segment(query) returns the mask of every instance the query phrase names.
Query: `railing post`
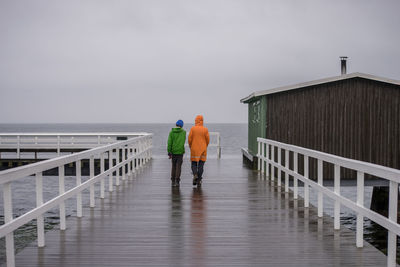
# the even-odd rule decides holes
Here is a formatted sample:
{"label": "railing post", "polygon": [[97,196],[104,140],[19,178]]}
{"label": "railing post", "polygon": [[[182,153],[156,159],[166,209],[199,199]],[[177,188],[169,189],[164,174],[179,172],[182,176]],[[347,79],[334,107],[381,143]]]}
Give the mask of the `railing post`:
{"label": "railing post", "polygon": [[121,152],[122,160],[121,160],[123,163],[123,165],[121,169],[122,169],[122,180],[125,180],[126,178],[126,161],[125,163],[126,159],[126,148],[124,147],[122,147]]}
{"label": "railing post", "polygon": [[[309,186],[307,182],[305,182],[304,185],[304,207],[308,208],[309,206]],[[309,157],[305,155],[304,156],[304,174],[305,180],[309,179]]]}
{"label": "railing post", "polygon": [[268,177],[270,176],[269,159],[270,161],[269,152],[269,145],[270,144],[266,143],[266,176]]}
{"label": "railing post", "polygon": [[[108,153],[109,164],[109,168],[110,170],[113,166],[113,150],[111,149]],[[113,172],[110,172],[109,177],[109,192],[112,192],[113,190]]]}
{"label": "railing post", "polygon": [[265,162],[265,144],[262,142],[260,142],[261,146],[261,156],[260,154],[261,160],[261,173],[264,174],[265,174],[265,170],[264,166]]}
{"label": "railing post", "polygon": [[220,137],[220,133],[218,133],[217,136],[217,156],[219,160],[221,157],[221,152]]}
{"label": "railing post", "polygon": [[137,155],[138,153],[137,160],[137,166],[139,170],[141,166],[141,164],[140,156],[141,150],[140,141],[139,143],[138,141],[137,146]]}
{"label": "railing post", "polygon": [[147,146],[147,140],[145,139],[143,140],[142,141],[142,149],[143,153],[142,156],[143,154],[142,158],[143,166],[145,165],[147,161],[146,158],[147,158],[146,156],[147,150],[146,152]]}
{"label": "railing post", "polygon": [[257,153],[258,161],[258,165],[257,167],[258,171],[261,171],[261,142],[257,140],[258,148]]}
{"label": "railing post", "polygon": [[148,155],[147,157],[148,153],[148,148],[147,150],[148,146],[148,142],[147,137],[143,144],[144,146],[144,152],[145,150],[144,156],[145,154],[144,159],[145,159],[144,161],[144,165],[146,164],[148,160]]}
{"label": "railing post", "polygon": [[150,157],[150,148],[151,144],[150,143],[150,139],[147,140],[147,145],[146,149],[147,149],[148,160],[149,162],[151,158]]}
{"label": "railing post", "polygon": [[20,145],[21,147],[20,141],[20,137],[18,134],[17,139],[17,158],[20,159]]}
{"label": "railing post", "polygon": [[139,140],[138,145],[138,159],[137,157],[138,163],[138,168],[141,168],[142,165],[141,160],[141,154],[142,150],[141,143]]}
{"label": "railing post", "polygon": [[[65,172],[64,165],[58,167],[59,175],[59,195],[61,195],[65,193]],[[65,201],[62,201],[59,206],[60,218],[60,230],[66,230],[66,216],[65,205]]]}
{"label": "railing post", "polygon": [[129,148],[129,159],[130,157],[129,164],[129,174],[130,178],[133,178],[134,166],[133,160],[132,158],[134,154],[133,153],[133,149],[132,144]]}
{"label": "railing post", "polygon": [[[334,193],[337,193],[335,194],[340,195],[340,166],[335,164],[334,167]],[[340,228],[340,204],[339,200],[335,200],[334,213],[334,228],[335,230],[339,230]]]}
{"label": "railing post", "polygon": [[[281,153],[282,151],[280,147],[278,147],[278,163],[279,167],[283,164],[280,163],[282,162],[281,157]],[[280,188],[281,184],[281,174],[282,172],[279,168],[278,170],[278,185]]]}
{"label": "railing post", "polygon": [[[43,203],[43,177],[42,172],[38,172],[40,173],[36,173],[36,207],[40,207]],[[38,247],[44,247],[45,245],[44,232],[44,219],[43,214],[37,217],[37,229]]]}
{"label": "railing post", "polygon": [[132,175],[134,175],[136,170],[136,159],[135,154],[136,156],[136,151],[135,144],[132,144],[132,157],[135,157],[132,160]]}
{"label": "railing post", "polygon": [[[318,160],[318,169],[318,184],[321,186],[323,186],[323,161],[319,159]],[[320,191],[318,191],[318,217],[322,217],[323,215],[323,193]]]}
{"label": "railing post", "polygon": [[[146,152],[145,153],[146,157],[145,157],[147,160],[147,155],[148,149],[147,151],[148,146],[147,145],[147,140],[144,144],[144,149]],[[147,161],[146,159],[144,163],[145,163],[144,166],[147,162]]]}
{"label": "railing post", "polygon": [[[94,184],[93,182],[90,186],[90,206],[91,208],[95,207],[95,195]],[[94,155],[90,156],[89,164],[90,172],[90,178],[91,180],[94,176]]]}
{"label": "railing post", "polygon": [[[285,192],[289,192],[289,173],[287,172],[285,172]],[[289,151],[287,148],[285,151],[285,166],[288,170],[289,168]]]}
{"label": "railing post", "polygon": [[[398,198],[398,183],[393,181],[390,181],[389,194],[389,214],[388,218],[392,221],[397,224],[397,220]],[[397,235],[389,230],[388,231],[388,253],[387,266],[389,267],[396,266],[396,262],[397,240]]]}
{"label": "railing post", "polygon": [[[294,175],[293,179],[294,195],[294,199],[298,199],[298,180]],[[293,160],[294,172],[297,173],[298,173],[298,154],[297,152],[293,152]]]}
{"label": "railing post", "polygon": [[[152,153],[153,153],[151,148],[150,148],[152,144],[153,140],[151,136],[149,136],[149,160],[151,160],[153,156],[152,157]],[[222,158],[221,157],[221,142],[220,137],[218,132],[218,137],[219,151],[218,149],[219,153],[219,157],[218,159]]]}
{"label": "railing post", "polygon": [[135,167],[137,171],[139,168],[139,160],[138,156],[139,152],[139,144],[137,141],[135,144],[135,156],[136,154],[135,161]]}
{"label": "railing post", "polygon": [[128,181],[130,178],[131,171],[130,164],[130,152],[131,154],[130,150],[130,146],[128,145],[127,144],[126,151],[126,174]]}
{"label": "railing post", "polygon": [[[271,159],[272,163],[276,163],[275,162],[275,156],[274,154],[275,146],[271,145]],[[275,166],[272,164],[271,165],[271,180],[274,181],[275,173]]]}
{"label": "railing post", "polygon": [[[362,207],[364,206],[364,173],[359,171],[357,173],[357,205],[358,205]],[[363,247],[363,216],[359,213],[357,213],[356,234],[356,246],[359,247]]]}
{"label": "railing post", "polygon": [[[104,199],[105,195],[105,181],[103,176],[100,181],[100,198]],[[103,151],[100,155],[100,172],[102,175],[105,171],[105,162],[104,153]]]}
{"label": "railing post", "polygon": [[60,156],[60,146],[61,148],[60,139],[60,135],[57,135],[57,156]]}
{"label": "railing post", "polygon": [[[149,137],[150,146],[152,146],[152,136]],[[150,149],[150,158],[152,158],[152,149]],[[222,149],[220,145],[220,156],[221,158]]]}
{"label": "railing post", "polygon": [[[120,179],[119,175],[120,171],[120,168],[117,168],[116,171],[116,186],[119,186],[120,184]],[[120,149],[118,148],[116,148],[116,165],[118,165],[120,161]]]}
{"label": "railing post", "polygon": [[133,158],[135,154],[135,150],[134,145],[131,145],[131,158],[132,156],[131,163],[131,174],[132,178],[134,177],[135,169],[135,162],[134,158]]}
{"label": "railing post", "polygon": [[145,163],[144,159],[145,157],[145,149],[146,149],[144,141],[142,139],[141,143],[142,149],[141,147],[142,154],[141,159],[142,157],[142,162],[141,166],[144,167]]}
{"label": "railing post", "polygon": [[138,169],[137,164],[137,143],[134,144],[133,152],[135,156],[134,161],[134,171],[136,174],[137,167]]}
{"label": "railing post", "polygon": [[135,154],[135,149],[133,143],[131,146],[131,152],[130,156],[132,157],[131,162],[131,175],[132,179],[134,177],[135,169],[135,159],[133,158]]}
{"label": "railing post", "polygon": [[143,144],[143,150],[145,153],[144,154],[144,158],[143,165],[147,164],[146,163],[146,152],[147,154],[146,149],[147,151],[146,141],[144,141]]}
{"label": "railing post", "polygon": [[[13,220],[12,203],[11,183],[10,182],[3,184],[3,190],[4,212],[4,217],[5,223],[7,223]],[[6,249],[7,267],[14,267],[15,265],[14,244],[14,234],[13,232],[6,234]]]}
{"label": "railing post", "polygon": [[[82,217],[82,193],[80,192],[78,193],[77,194],[76,202],[77,206],[77,217]],[[76,163],[76,185],[78,186],[80,185],[82,181],[81,180],[81,160],[77,160]]]}
{"label": "railing post", "polygon": [[144,165],[144,155],[143,157],[144,153],[143,154],[144,150],[144,147],[145,149],[143,142],[143,140],[141,140],[140,143],[140,150],[141,154],[140,158],[141,164],[140,162],[140,167],[143,167]]}
{"label": "railing post", "polygon": [[137,144],[137,155],[138,153],[137,161],[137,165],[139,170],[141,166],[141,158],[140,160],[141,155],[140,157],[141,151],[141,147],[140,140]]}

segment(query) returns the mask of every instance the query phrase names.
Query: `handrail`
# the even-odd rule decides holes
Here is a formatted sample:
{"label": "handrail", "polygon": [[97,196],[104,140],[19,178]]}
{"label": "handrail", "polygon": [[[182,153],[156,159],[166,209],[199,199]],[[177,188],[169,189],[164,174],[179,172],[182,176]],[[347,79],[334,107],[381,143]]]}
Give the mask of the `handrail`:
{"label": "handrail", "polygon": [[[364,172],[378,177],[382,177],[400,183],[400,170],[387,167],[371,163],[346,158],[327,153],[287,144],[279,142],[272,140],[266,139],[269,143],[281,148],[286,149],[302,154],[306,154],[310,157],[314,158],[318,158],[326,162],[339,165],[345,168],[351,169]],[[263,138],[257,138],[258,140]]]}
{"label": "handrail", "polygon": [[110,144],[118,141],[118,137],[131,138],[146,135],[146,132],[101,132],[79,133],[59,133],[44,132],[40,133],[0,133],[0,149],[11,149],[16,150],[18,159],[20,156],[20,152],[24,149],[47,149],[56,150],[59,157],[62,149],[79,149],[79,150],[91,148],[106,144]]}
{"label": "handrail", "polygon": [[[274,181],[276,177],[278,186],[281,187],[282,171],[285,179],[285,192],[289,192],[289,182],[290,176],[293,177],[293,188],[294,198],[298,199],[298,179],[304,183],[304,204],[305,208],[309,207],[309,191],[310,187],[314,189],[318,192],[318,202],[317,200],[318,218],[323,216],[323,194],[335,201],[334,210],[334,230],[340,229],[340,205],[344,205],[357,213],[356,238],[356,247],[363,247],[363,218],[366,217],[380,225],[388,230],[388,249],[387,266],[396,266],[397,235],[400,235],[400,225],[397,223],[398,187],[400,180],[400,170],[390,168],[379,165],[346,158],[314,150],[313,150],[258,137],[257,139],[258,145],[258,170]],[[364,180],[365,174],[370,174],[390,181],[389,184],[389,217],[387,218],[379,214],[364,206]],[[340,169],[341,167],[357,171],[357,201],[355,202],[340,195]],[[334,189],[333,191],[323,185],[323,162],[327,162],[334,165]],[[317,182],[309,179],[309,158],[317,159]],[[298,173],[298,155],[304,155],[304,174]],[[290,151],[294,154],[292,163],[289,156]],[[275,151],[277,151],[278,159],[275,159]],[[283,163],[282,156],[283,151],[285,154]],[[293,170],[289,168],[291,162],[293,166]],[[275,174],[275,168],[279,171]]]}
{"label": "handrail", "polygon": [[[60,230],[66,230],[65,200],[76,196],[77,200],[77,217],[82,217],[82,201],[81,194],[82,190],[90,188],[90,207],[95,207],[95,194],[94,185],[100,181],[100,198],[104,198],[105,177],[109,176],[109,192],[113,191],[115,175],[115,186],[120,186],[120,170],[122,170],[121,180],[132,177],[137,170],[142,167],[151,159],[152,139],[152,134],[145,133],[143,136],[137,137],[70,155],[59,157],[20,167],[3,171],[0,172],[0,182],[3,186],[4,212],[5,224],[0,226],[0,238],[6,236],[6,248],[7,266],[15,266],[14,245],[13,231],[32,220],[37,219],[38,246],[41,247],[45,245],[44,234],[44,221],[43,214],[49,210],[59,205],[60,219]],[[35,174],[36,180],[36,208],[33,209],[17,218],[13,218],[12,207],[11,183],[17,179]],[[58,167],[59,177],[59,195],[43,204],[43,172],[52,169]],[[76,163],[76,186],[66,192],[64,182],[65,176],[64,171],[65,165],[71,163]],[[81,183],[81,160],[89,158],[90,178],[85,182]],[[100,174],[94,176],[94,158],[99,156],[100,162]],[[109,168],[105,171],[105,156],[108,155]],[[112,163],[115,158],[116,164]]]}
{"label": "handrail", "polygon": [[99,136],[97,135],[104,136],[135,136],[139,135],[139,136],[147,134],[146,132],[73,132],[69,133],[61,132],[63,133],[53,132],[40,132],[36,133],[24,132],[17,133],[13,132],[7,133],[9,132],[2,132],[4,133],[0,133],[0,136]]}
{"label": "handrail", "polygon": [[[5,170],[0,172],[0,185],[4,183],[9,182],[16,179],[21,177],[25,177],[30,175],[57,167],[62,164],[67,164],[79,160],[87,158],[93,154],[99,154],[103,152],[107,152],[112,149],[132,143],[132,139],[127,139],[129,140],[122,141],[108,145],[103,146],[80,152],[69,155],[62,156],[22,166]],[[135,140],[137,142],[144,138],[148,137],[153,135],[147,133],[140,137],[136,137]]]}
{"label": "handrail", "polygon": [[[87,149],[97,147],[101,145],[108,144],[115,142],[117,137],[134,137],[146,135],[148,133],[142,132],[103,132],[81,133],[61,133],[47,132],[45,133],[0,133],[0,149],[11,149],[15,150],[17,154],[17,158],[20,158],[20,152],[24,149],[47,149],[56,150],[59,157],[62,149]],[[215,142],[209,144],[209,147],[216,147],[217,151],[217,158],[221,158],[221,151],[220,132],[209,132],[211,138],[215,135],[216,139],[212,138]],[[188,146],[186,137],[185,147]]]}

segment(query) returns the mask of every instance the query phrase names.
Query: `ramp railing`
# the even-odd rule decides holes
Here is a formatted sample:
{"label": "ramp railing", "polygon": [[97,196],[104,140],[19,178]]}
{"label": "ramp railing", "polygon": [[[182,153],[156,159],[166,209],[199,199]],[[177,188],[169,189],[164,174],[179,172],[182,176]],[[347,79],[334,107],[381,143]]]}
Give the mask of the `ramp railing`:
{"label": "ramp railing", "polygon": [[21,151],[26,150],[52,150],[57,152],[59,157],[61,150],[84,150],[108,144],[114,143],[117,141],[126,140],[129,138],[137,137],[146,134],[142,132],[125,132],[117,133],[98,132],[94,133],[0,133],[0,150],[11,150],[17,152],[17,158],[20,158]]}
{"label": "ramp railing", "polygon": [[[89,189],[90,201],[90,207],[95,207],[95,184],[100,183],[100,198],[105,198],[105,180],[107,176],[109,180],[108,191],[113,191],[114,186],[120,186],[120,172],[122,180],[133,177],[137,170],[142,167],[151,159],[152,139],[152,134],[143,133],[143,136],[131,138],[124,141],[117,141],[111,144],[102,146],[70,155],[55,158],[24,166],[7,170],[0,172],[0,184],[3,188],[4,212],[5,224],[0,226],[0,238],[5,236],[6,242],[6,248],[7,266],[11,267],[15,266],[14,245],[14,231],[18,228],[28,223],[32,220],[37,220],[37,234],[38,246],[42,248],[45,244],[44,231],[44,213],[55,207],[59,206],[60,230],[66,230],[66,216],[65,201],[70,198],[76,197],[77,213],[77,217],[82,217],[82,196],[81,192],[86,189]],[[36,181],[36,208],[31,210],[16,218],[13,218],[12,191],[11,188],[12,182],[28,176],[34,176]],[[43,200],[43,172],[54,168],[58,168],[59,184],[59,191],[57,196],[44,203]],[[75,164],[76,168],[76,186],[65,192],[65,164]],[[81,165],[82,160],[89,160],[90,178],[82,184]],[[94,162],[95,158],[100,160],[100,173],[96,176]],[[105,159],[108,159],[108,167],[106,171]]]}
{"label": "ramp railing", "polygon": [[[258,144],[258,170],[272,180],[277,179],[277,184],[280,188],[282,184],[282,172],[284,177],[285,192],[289,192],[289,180],[291,176],[293,180],[293,191],[294,199],[298,199],[298,179],[304,183],[304,206],[309,208],[309,197],[310,189],[316,190],[318,197],[317,204],[318,216],[323,217],[323,195],[324,195],[334,200],[334,229],[340,229],[340,207],[343,205],[352,210],[357,214],[356,232],[356,247],[363,247],[363,220],[365,216],[388,230],[388,247],[387,266],[396,266],[396,260],[397,238],[400,234],[400,226],[397,222],[398,198],[398,194],[400,178],[400,170],[390,168],[365,162],[354,160],[300,147],[262,138],[257,138]],[[365,174],[372,175],[389,181],[389,213],[387,217],[381,215],[364,206],[364,184]],[[357,172],[357,198],[356,202],[341,195],[340,185],[341,173],[342,168],[353,170]],[[324,163],[328,163],[334,165],[334,186],[333,191],[323,185]],[[309,178],[310,159],[315,159],[317,162],[317,181],[314,181]],[[298,173],[299,161],[299,155],[303,156],[304,169],[303,174]]]}

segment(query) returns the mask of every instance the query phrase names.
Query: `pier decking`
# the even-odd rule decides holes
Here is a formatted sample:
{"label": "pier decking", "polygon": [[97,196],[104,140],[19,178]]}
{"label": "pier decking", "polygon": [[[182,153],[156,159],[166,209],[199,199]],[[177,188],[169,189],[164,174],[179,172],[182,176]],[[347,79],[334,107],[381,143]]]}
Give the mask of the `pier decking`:
{"label": "pier decking", "polygon": [[80,219],[72,215],[67,221],[67,231],[54,230],[46,233],[46,247],[39,248],[33,243],[16,255],[16,266],[386,266],[386,256],[366,242],[362,249],[355,247],[355,233],[343,228],[334,232],[332,219],[326,216],[318,220],[315,208],[303,209],[302,200],[294,200],[291,196],[277,190],[268,180],[261,179],[256,172],[242,167],[241,159],[208,160],[205,166],[204,184],[201,189],[192,189],[189,162],[185,161],[183,165],[181,188],[171,188],[169,179],[170,163],[167,159],[154,159],[135,179],[122,181],[127,184],[112,192],[104,200],[97,199],[96,207],[92,209],[84,209],[84,216]]}

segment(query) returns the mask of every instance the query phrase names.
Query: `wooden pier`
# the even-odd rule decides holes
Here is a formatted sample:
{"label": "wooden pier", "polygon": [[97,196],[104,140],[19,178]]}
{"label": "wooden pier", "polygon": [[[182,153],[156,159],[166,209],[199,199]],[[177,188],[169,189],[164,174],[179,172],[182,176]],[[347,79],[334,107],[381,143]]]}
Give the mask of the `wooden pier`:
{"label": "wooden pier", "polygon": [[243,167],[240,159],[208,160],[205,166],[204,182],[201,189],[192,188],[189,161],[183,163],[181,188],[171,187],[169,178],[170,162],[166,159],[154,159],[133,179],[122,181],[125,185],[112,192],[107,192],[104,200],[96,199],[96,208],[84,208],[82,218],[72,216],[67,219],[67,230],[63,231],[55,230],[45,233],[46,246],[38,249],[36,241],[15,256],[16,266],[385,266],[387,257],[365,241],[364,248],[357,248],[355,234],[343,227],[339,230],[333,230],[333,220],[329,217],[318,218],[315,207],[303,208],[303,200],[294,200],[291,193],[286,194],[269,181],[264,179],[256,172]]}

